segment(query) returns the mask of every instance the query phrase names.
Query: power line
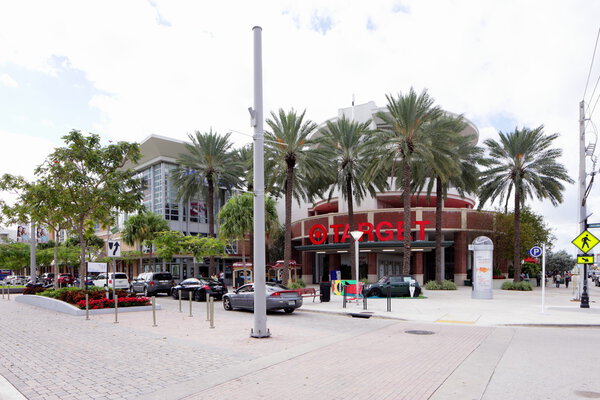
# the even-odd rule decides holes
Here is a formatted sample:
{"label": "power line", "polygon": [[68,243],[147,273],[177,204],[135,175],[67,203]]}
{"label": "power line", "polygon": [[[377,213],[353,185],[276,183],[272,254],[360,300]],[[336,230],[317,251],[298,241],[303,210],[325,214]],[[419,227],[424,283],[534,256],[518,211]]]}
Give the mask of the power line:
{"label": "power line", "polygon": [[[582,98],[583,99],[585,99],[585,96],[589,82],[594,61],[597,47],[598,41],[600,37],[600,28],[599,28],[592,57],[590,67],[586,84]],[[598,80],[594,89],[594,93],[598,84]],[[590,97],[593,97],[593,93],[592,96]],[[600,76],[599,79],[600,81]]]}

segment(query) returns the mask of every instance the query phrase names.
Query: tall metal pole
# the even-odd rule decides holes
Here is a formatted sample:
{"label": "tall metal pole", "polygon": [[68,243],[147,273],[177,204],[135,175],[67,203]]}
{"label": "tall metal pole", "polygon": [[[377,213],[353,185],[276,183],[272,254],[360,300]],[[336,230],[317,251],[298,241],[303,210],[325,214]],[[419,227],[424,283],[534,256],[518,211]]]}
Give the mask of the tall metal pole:
{"label": "tall metal pole", "polygon": [[254,181],[254,244],[253,249],[254,263],[254,327],[251,332],[251,337],[258,338],[270,337],[270,333],[267,327],[266,309],[265,258],[264,185],[264,148],[262,74],[262,42],[261,38],[262,28],[256,25],[253,29],[254,41],[254,108],[250,110],[254,132],[254,169],[253,173]]}
{"label": "tall metal pole", "polygon": [[545,293],[546,271],[546,248],[545,244],[542,244],[542,305],[541,303],[542,308],[541,312],[544,313],[545,311]]}
{"label": "tall metal pole", "polygon": [[[580,120],[579,121],[580,132],[579,143],[580,152],[579,169],[579,218],[580,232],[584,232],[587,228],[587,214],[585,197],[586,187],[586,172],[585,159],[586,155],[585,142],[585,116],[584,101],[582,100],[579,105]],[[587,287],[587,265],[583,263],[583,288],[581,298],[580,308],[589,308],[589,297]]]}
{"label": "tall metal pole", "polygon": [[[37,276],[36,259],[36,234],[35,236],[36,227],[35,223],[31,222],[30,227],[30,263],[31,281],[35,284]],[[57,279],[57,276],[54,277]]]}

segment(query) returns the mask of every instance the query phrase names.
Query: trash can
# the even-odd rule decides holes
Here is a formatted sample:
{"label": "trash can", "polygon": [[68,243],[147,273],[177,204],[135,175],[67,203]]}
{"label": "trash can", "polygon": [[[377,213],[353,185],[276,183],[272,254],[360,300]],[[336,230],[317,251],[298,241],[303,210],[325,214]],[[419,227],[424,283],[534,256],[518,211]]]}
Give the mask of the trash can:
{"label": "trash can", "polygon": [[320,285],[320,301],[323,302],[330,302],[331,296],[331,283],[329,282],[321,282]]}

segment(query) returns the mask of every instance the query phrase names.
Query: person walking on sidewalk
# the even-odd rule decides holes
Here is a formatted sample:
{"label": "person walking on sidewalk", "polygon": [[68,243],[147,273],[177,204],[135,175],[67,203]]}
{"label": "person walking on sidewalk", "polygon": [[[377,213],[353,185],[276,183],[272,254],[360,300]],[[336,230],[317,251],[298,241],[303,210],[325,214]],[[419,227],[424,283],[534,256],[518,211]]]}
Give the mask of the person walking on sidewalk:
{"label": "person walking on sidewalk", "polygon": [[570,280],[571,280],[570,273],[566,272],[568,273],[565,273],[565,278],[564,276],[565,284],[566,288],[568,288]]}
{"label": "person walking on sidewalk", "polygon": [[536,275],[536,279],[537,287],[540,287],[541,283],[541,272],[538,271]]}
{"label": "person walking on sidewalk", "polygon": [[556,287],[558,288],[560,287],[561,277],[560,273],[557,273],[556,278],[555,276],[556,280]]}

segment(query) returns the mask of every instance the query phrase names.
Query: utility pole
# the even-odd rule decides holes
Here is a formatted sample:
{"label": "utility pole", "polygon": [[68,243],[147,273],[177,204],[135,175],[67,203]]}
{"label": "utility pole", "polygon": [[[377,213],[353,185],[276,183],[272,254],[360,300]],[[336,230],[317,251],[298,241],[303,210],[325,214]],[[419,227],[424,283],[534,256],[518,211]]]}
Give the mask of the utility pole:
{"label": "utility pole", "polygon": [[265,232],[264,179],[264,149],[262,71],[262,43],[261,36],[262,28],[256,25],[253,29],[254,39],[254,109],[249,109],[254,129],[254,201],[253,205],[254,217],[254,236],[253,257],[254,279],[254,327],[251,332],[251,337],[258,338],[270,337],[270,333],[266,325],[266,295],[265,272],[266,265],[265,248]]}
{"label": "utility pole", "polygon": [[[585,159],[586,155],[585,140],[585,117],[584,100],[582,100],[579,105],[579,112],[580,116],[579,125],[580,130],[579,143],[580,150],[579,171],[579,218],[580,232],[584,232],[587,228],[587,211],[585,194],[586,196],[586,167]],[[581,297],[580,308],[589,308],[589,299],[587,283],[587,264],[583,264],[583,278],[582,282],[583,286]]]}
{"label": "utility pole", "polygon": [[[30,227],[30,264],[31,282],[36,283],[37,274],[36,259],[36,226],[34,222],[31,222]],[[57,279],[57,276],[54,277]]]}

